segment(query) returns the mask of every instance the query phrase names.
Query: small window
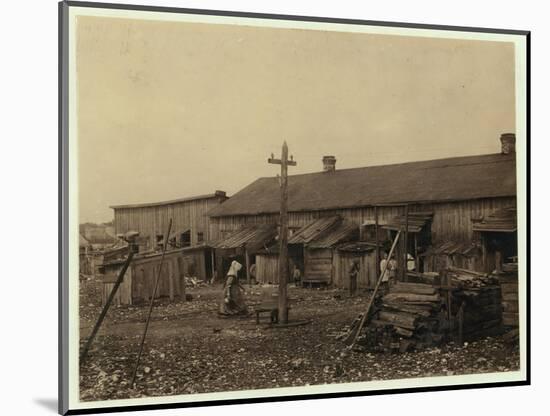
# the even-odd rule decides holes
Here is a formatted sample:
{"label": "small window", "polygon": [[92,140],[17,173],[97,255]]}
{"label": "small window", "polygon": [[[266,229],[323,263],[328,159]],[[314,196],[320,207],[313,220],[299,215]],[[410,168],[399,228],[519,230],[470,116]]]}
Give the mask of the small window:
{"label": "small window", "polygon": [[164,236],[161,234],[157,234],[156,237],[156,243],[157,249],[162,249],[164,244]]}
{"label": "small window", "polygon": [[190,231],[186,231],[186,232],[180,234],[180,247],[189,247],[191,244],[191,238]]}
{"label": "small window", "polygon": [[198,232],[197,235],[197,243],[199,244],[204,242],[204,233],[202,232]]}

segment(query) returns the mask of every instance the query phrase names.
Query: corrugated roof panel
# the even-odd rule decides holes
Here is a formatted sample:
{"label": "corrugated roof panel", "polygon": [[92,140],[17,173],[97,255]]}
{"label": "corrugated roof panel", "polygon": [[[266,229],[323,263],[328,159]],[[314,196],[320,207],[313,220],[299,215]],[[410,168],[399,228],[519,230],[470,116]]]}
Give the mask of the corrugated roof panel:
{"label": "corrugated roof panel", "polygon": [[317,239],[306,245],[311,248],[329,248],[334,246],[353,237],[359,237],[359,228],[357,225],[348,223],[340,223],[333,227],[324,234]]}
{"label": "corrugated roof panel", "polygon": [[463,242],[447,241],[431,247],[424,253],[420,255],[423,257],[437,255],[461,255],[469,257],[476,257],[481,255],[481,249],[473,243]]}
{"label": "corrugated roof panel", "polygon": [[425,227],[427,223],[431,221],[433,214],[425,212],[410,212],[407,219],[405,215],[396,216],[385,225],[382,228],[398,231],[403,229],[407,226],[408,232],[420,232],[424,226]]}
{"label": "corrugated roof panel", "polygon": [[342,220],[339,216],[332,216],[330,217],[326,217],[320,218],[302,227],[291,236],[288,241],[288,244],[306,244],[318,238],[330,228]]}
{"label": "corrugated roof panel", "polygon": [[255,225],[247,226],[235,232],[228,237],[213,244],[213,247],[220,249],[232,249],[242,247],[249,244],[262,244],[268,242],[274,238],[276,234],[276,226],[271,224],[265,225]]}

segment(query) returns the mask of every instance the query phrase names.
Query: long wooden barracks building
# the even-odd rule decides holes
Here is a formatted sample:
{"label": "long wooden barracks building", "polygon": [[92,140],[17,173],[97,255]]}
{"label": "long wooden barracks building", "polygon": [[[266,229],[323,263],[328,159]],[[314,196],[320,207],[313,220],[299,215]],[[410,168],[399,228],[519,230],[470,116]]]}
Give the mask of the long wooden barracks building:
{"label": "long wooden barracks building", "polygon": [[[293,263],[298,265],[304,273],[304,282],[310,280],[336,284],[348,280],[339,275],[347,272],[341,257],[363,256],[369,251],[366,243],[354,248],[350,243],[372,241],[372,229],[376,220],[389,241],[399,229],[404,229],[406,205],[409,219],[407,247],[399,248],[412,254],[417,268],[423,271],[436,271],[450,264],[475,270],[494,270],[496,251],[505,259],[517,256],[516,176],[515,134],[502,134],[500,153],[340,170],[336,169],[336,157],[323,157],[323,171],[316,173],[288,176],[288,209],[290,255]],[[276,226],[279,219],[280,195],[279,182],[276,176],[258,179],[221,204],[210,210],[210,236],[221,249],[237,232],[254,240],[250,246],[245,238],[239,241],[240,252],[232,252],[245,264],[257,264],[259,281],[277,282],[273,233],[264,233],[266,225]],[[376,280],[371,276],[364,276],[358,280],[360,285],[369,286]],[[291,236],[301,230],[308,229],[303,242]],[[361,272],[373,274],[377,266],[371,262]],[[487,226],[487,218],[493,216],[495,227]],[[266,241],[258,241],[257,236],[263,232]]]}
{"label": "long wooden barracks building", "polygon": [[137,230],[140,234],[140,245],[153,249],[162,242],[167,229],[169,220],[173,220],[171,236],[175,237],[178,246],[185,247],[200,245],[211,241],[208,211],[225,201],[227,197],[224,191],[216,191],[211,194],[177,199],[168,201],[148,203],[110,206],[114,211],[114,220],[115,232],[119,234]]}

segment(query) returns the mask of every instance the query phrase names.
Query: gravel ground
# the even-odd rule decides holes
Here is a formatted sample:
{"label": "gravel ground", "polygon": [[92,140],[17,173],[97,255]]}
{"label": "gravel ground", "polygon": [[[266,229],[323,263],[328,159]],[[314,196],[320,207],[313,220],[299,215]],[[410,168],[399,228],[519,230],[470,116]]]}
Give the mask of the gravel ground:
{"label": "gravel ground", "polygon": [[[271,328],[264,322],[257,326],[254,317],[234,318],[219,318],[216,312],[221,286],[206,286],[188,289],[194,299],[190,302],[161,302],[155,306],[134,390],[129,385],[148,309],[147,305],[111,308],[80,375],[81,401],[101,400],[293,386],[314,385],[417,377],[504,372],[519,369],[519,348],[506,343],[499,337],[486,338],[461,345],[448,344],[438,348],[400,354],[376,354],[358,351],[345,352],[345,346],[335,338],[365,306],[369,295],[363,294],[351,299],[342,291],[289,288],[289,296],[294,300],[290,318],[294,321],[311,321],[308,325],[285,328]],[[81,283],[81,343],[85,340],[101,309],[97,282],[86,281]],[[259,304],[275,288],[255,286],[247,290],[247,304]]]}

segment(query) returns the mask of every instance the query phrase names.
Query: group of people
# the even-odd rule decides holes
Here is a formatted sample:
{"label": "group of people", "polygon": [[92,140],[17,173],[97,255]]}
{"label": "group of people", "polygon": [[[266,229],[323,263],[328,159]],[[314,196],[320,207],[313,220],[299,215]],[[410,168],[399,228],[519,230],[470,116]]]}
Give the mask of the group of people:
{"label": "group of people", "polygon": [[[235,260],[230,264],[223,290],[223,296],[220,303],[219,314],[227,316],[236,315],[244,315],[248,314],[248,309],[244,300],[244,288],[239,284],[238,274],[242,267],[240,263]],[[393,255],[389,260],[387,254],[383,253],[382,258],[379,265],[380,269],[381,280],[383,287],[388,288],[392,281],[396,279],[398,267],[398,263]],[[354,259],[350,264],[349,273],[349,290],[350,296],[356,295],[357,287],[357,282],[360,272],[360,263],[358,259]],[[297,286],[301,283],[301,272],[298,266],[294,264],[292,275],[292,279]],[[406,268],[410,269],[409,263]]]}
{"label": "group of people", "polygon": [[[381,282],[386,289],[396,278],[398,268],[398,264],[394,256],[389,259],[387,253],[383,253],[382,258],[379,265],[380,269]],[[357,289],[357,281],[360,271],[360,263],[358,259],[354,259],[350,264],[349,273],[349,290],[350,296],[354,295]],[[409,255],[409,264],[411,262],[412,256]],[[408,269],[412,271],[410,264],[407,265]],[[412,260],[413,264],[414,269],[414,260]]]}
{"label": "group of people", "polygon": [[388,261],[388,255],[385,253],[383,253],[382,258],[380,262],[380,267],[381,279],[382,283],[388,283],[395,280],[397,274],[398,264],[394,256],[392,256]]}

